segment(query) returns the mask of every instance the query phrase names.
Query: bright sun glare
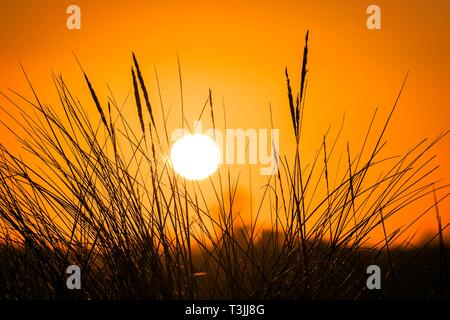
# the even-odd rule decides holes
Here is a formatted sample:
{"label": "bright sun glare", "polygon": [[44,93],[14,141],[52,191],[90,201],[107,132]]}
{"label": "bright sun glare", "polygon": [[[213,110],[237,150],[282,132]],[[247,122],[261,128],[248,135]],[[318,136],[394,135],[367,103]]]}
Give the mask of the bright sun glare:
{"label": "bright sun glare", "polygon": [[220,151],[218,146],[215,141],[206,135],[198,134],[188,134],[177,140],[170,150],[170,157],[173,168],[179,175],[189,180],[201,180],[206,178],[213,174],[218,169],[220,160]]}

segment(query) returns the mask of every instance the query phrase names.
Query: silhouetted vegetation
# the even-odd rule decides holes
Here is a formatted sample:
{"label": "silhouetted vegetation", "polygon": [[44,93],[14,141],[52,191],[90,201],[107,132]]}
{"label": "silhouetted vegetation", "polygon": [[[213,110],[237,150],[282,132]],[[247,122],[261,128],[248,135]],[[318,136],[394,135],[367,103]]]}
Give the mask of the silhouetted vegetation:
{"label": "silhouetted vegetation", "polygon": [[[164,119],[156,119],[149,99],[155,91],[147,88],[137,60],[133,53],[132,82],[139,127],[133,127],[118,103],[111,96],[105,105],[84,70],[83,75],[99,117],[95,119],[70,91],[62,76],[53,74],[53,79],[61,103],[57,107],[43,104],[33,89],[33,100],[13,91],[3,95],[15,108],[20,117],[4,108],[18,130],[3,122],[16,136],[27,156],[23,157],[0,145],[0,299],[122,299],[309,299],[424,298],[449,297],[447,253],[442,231],[448,226],[440,226],[434,240],[414,249],[408,238],[398,245],[399,239],[418,222],[414,219],[406,227],[387,233],[385,226],[393,215],[422,198],[431,196],[435,190],[447,190],[447,186],[428,179],[435,169],[428,152],[447,132],[430,142],[424,139],[401,156],[383,156],[385,133],[397,105],[397,99],[374,145],[368,146],[376,117],[375,113],[369,126],[364,145],[353,155],[348,143],[341,164],[346,170],[333,182],[330,178],[331,163],[340,134],[330,140],[327,132],[313,162],[305,165],[300,146],[305,100],[308,46],[306,38],[299,90],[295,96],[286,68],[288,99],[296,145],[293,159],[281,154],[278,174],[269,177],[262,191],[263,196],[251,222],[237,227],[236,222],[243,220],[233,208],[239,180],[233,180],[230,173],[210,179],[208,187],[215,195],[218,214],[212,213],[199,183],[186,181],[173,171],[168,160],[158,155],[169,153],[169,132],[158,130],[155,121],[167,122],[166,112],[161,104]],[[383,270],[383,290],[368,291],[366,286],[366,266],[377,263]],[[69,291],[66,287],[66,267],[75,263],[82,269],[82,290]],[[376,227],[382,227],[386,235],[381,243],[367,245],[368,238]],[[258,220],[268,206],[272,229],[258,229]],[[210,92],[208,108],[214,125],[215,106]],[[426,212],[417,212],[418,217],[434,209],[442,199],[437,199]],[[33,108],[33,113],[27,112],[25,106]]]}

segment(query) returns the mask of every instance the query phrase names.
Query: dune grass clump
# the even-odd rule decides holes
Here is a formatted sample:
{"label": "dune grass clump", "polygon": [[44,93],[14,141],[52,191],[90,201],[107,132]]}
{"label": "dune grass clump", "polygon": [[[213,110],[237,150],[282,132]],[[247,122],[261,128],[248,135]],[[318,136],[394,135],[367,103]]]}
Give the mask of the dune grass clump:
{"label": "dune grass clump", "polygon": [[[434,190],[447,190],[447,186],[428,179],[436,169],[428,152],[447,132],[430,142],[423,140],[401,156],[383,156],[385,133],[397,105],[397,99],[374,145],[369,147],[376,112],[369,126],[364,144],[357,154],[352,154],[349,142],[344,153],[342,173],[334,182],[330,179],[334,154],[339,134],[332,141],[326,134],[313,162],[305,165],[300,146],[306,86],[308,43],[307,34],[299,90],[294,100],[290,77],[286,68],[288,100],[296,144],[293,160],[280,152],[279,171],[263,186],[259,209],[250,224],[235,223],[244,220],[234,208],[238,179],[233,179],[229,171],[216,180],[210,179],[208,187],[215,196],[218,214],[213,214],[199,183],[189,182],[178,176],[161,154],[167,154],[170,146],[166,114],[161,104],[163,119],[157,119],[149,98],[156,90],[149,90],[134,53],[131,75],[138,127],[133,126],[124,109],[111,95],[105,104],[98,96],[87,74],[82,72],[99,117],[87,113],[93,108],[82,105],[70,90],[62,76],[53,74],[53,81],[60,101],[57,106],[43,104],[29,81],[34,96],[30,99],[14,91],[3,95],[20,116],[2,107],[14,125],[2,120],[22,146],[22,154],[13,153],[0,144],[0,299],[64,298],[73,299],[344,299],[398,297],[409,290],[407,281],[403,280],[422,252],[429,252],[427,247],[410,251],[409,238],[398,245],[399,240],[421,216],[434,209],[442,199],[437,199],[409,225],[388,233],[385,228],[392,216],[418,200],[433,194]],[[366,268],[373,263],[383,268],[383,290],[368,291]],[[81,267],[83,289],[72,291],[66,288],[66,268],[73,263]],[[439,266],[443,266],[448,252],[442,235],[447,225],[439,226]],[[374,229],[382,227],[385,233],[383,242],[368,246],[367,241]],[[444,285],[436,294],[443,297],[448,289],[448,270],[444,267],[437,282]],[[258,229],[258,220],[263,214],[270,217],[271,224]],[[215,125],[213,97],[209,91],[210,117]],[[157,129],[158,120],[164,124],[164,131]]]}

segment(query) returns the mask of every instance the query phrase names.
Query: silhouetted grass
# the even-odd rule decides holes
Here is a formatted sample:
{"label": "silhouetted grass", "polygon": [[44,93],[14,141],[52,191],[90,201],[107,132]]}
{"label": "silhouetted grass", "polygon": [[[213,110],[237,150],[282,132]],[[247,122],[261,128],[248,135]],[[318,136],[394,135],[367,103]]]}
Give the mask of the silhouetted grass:
{"label": "silhouetted grass", "polygon": [[[372,118],[362,148],[352,155],[349,142],[345,151],[346,167],[343,174],[331,167],[340,131],[331,142],[327,131],[313,162],[305,165],[300,146],[305,100],[308,46],[307,33],[299,89],[295,103],[290,80],[286,69],[288,97],[296,143],[293,160],[281,153],[279,171],[269,178],[262,191],[263,196],[251,223],[237,228],[235,221],[245,220],[233,209],[238,183],[227,169],[227,175],[209,181],[219,212],[213,215],[199,183],[189,183],[175,174],[167,161],[159,156],[168,152],[169,142],[164,108],[161,102],[166,143],[160,141],[148,91],[137,58],[133,53],[132,79],[139,129],[133,127],[113,97],[108,99],[107,115],[87,75],[83,72],[89,92],[98,112],[100,121],[95,121],[72,94],[61,76],[52,75],[60,102],[59,107],[43,105],[34,91],[34,101],[14,91],[3,95],[20,115],[19,119],[2,107],[4,113],[10,116],[16,129],[1,121],[15,136],[27,154],[27,160],[0,145],[0,297],[4,299],[61,298],[70,299],[112,299],[125,298],[150,299],[336,299],[445,296],[445,289],[436,290],[435,278],[420,284],[417,293],[411,293],[408,282],[417,270],[428,270],[421,257],[439,253],[438,267],[442,268],[437,283],[449,285],[445,242],[438,212],[439,249],[433,249],[431,240],[420,249],[412,249],[408,241],[397,247],[393,244],[418,221],[388,234],[386,225],[397,212],[434,192],[434,182],[427,177],[436,169],[427,153],[447,132],[430,142],[423,140],[401,156],[382,156],[385,132],[397,105],[397,99],[373,147],[367,151],[376,114]],[[366,285],[366,266],[377,263],[385,270],[382,291],[368,291]],[[65,270],[69,264],[78,264],[82,270],[82,291],[67,291]],[[384,228],[383,242],[370,246],[366,242],[376,227]],[[258,222],[267,206],[272,223],[271,228],[259,229]],[[208,100],[213,126],[216,122],[212,94],[210,90]],[[437,198],[426,212],[418,212],[417,220],[442,201]],[[141,91],[147,108],[146,114],[141,105]],[[34,113],[26,112],[25,105],[33,109]],[[184,124],[184,108],[182,99],[182,120]],[[447,184],[436,189],[446,190]]]}

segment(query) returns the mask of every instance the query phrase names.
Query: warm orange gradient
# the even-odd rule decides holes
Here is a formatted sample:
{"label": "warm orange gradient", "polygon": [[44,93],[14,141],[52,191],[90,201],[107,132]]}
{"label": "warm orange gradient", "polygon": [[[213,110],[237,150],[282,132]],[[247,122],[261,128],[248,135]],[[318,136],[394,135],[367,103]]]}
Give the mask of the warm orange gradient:
{"label": "warm orange gradient", "polygon": [[[310,29],[310,48],[307,98],[302,146],[307,160],[313,157],[329,124],[336,133],[344,113],[346,117],[342,140],[359,148],[375,108],[379,107],[379,115],[387,116],[407,71],[411,73],[387,135],[388,144],[385,151],[389,155],[400,154],[425,137],[433,138],[450,127],[450,4],[449,0],[345,1],[320,0],[314,1],[290,0],[268,1],[242,0],[210,1],[155,1],[49,1],[1,0],[0,5],[0,92],[10,88],[31,95],[17,61],[23,64],[44,103],[58,103],[50,75],[51,71],[63,74],[74,93],[83,101],[90,103],[90,98],[71,50],[76,53],[100,97],[106,102],[108,84],[118,101],[123,101],[131,91],[131,50],[140,58],[144,75],[153,91],[150,97],[156,106],[160,101],[157,94],[154,64],[157,69],[165,108],[171,108],[170,122],[173,127],[180,125],[180,100],[177,63],[177,53],[181,62],[186,116],[191,123],[197,118],[211,87],[218,106],[224,101],[226,106],[227,126],[233,128],[266,128],[270,126],[269,103],[272,107],[275,127],[281,128],[281,153],[292,148],[292,133],[283,68],[287,66],[297,87],[306,30]],[[447,136],[434,150],[439,155],[433,162],[441,166],[434,177],[442,177],[445,184],[450,182],[450,141]],[[366,28],[366,9],[369,4],[378,4],[382,11],[382,30],[372,32]],[[70,31],[66,27],[66,7],[71,4],[79,4],[82,14],[82,29]],[[432,196],[395,219],[399,225],[407,223],[434,200]],[[418,225],[420,234],[434,233],[436,229],[435,215],[432,210]],[[450,200],[440,203],[443,226],[450,221]],[[11,135],[2,127],[0,131],[0,142],[15,147]],[[253,196],[265,181],[254,169]],[[0,105],[7,107],[6,100],[0,97]],[[438,196],[443,197],[446,192],[439,192]]]}

